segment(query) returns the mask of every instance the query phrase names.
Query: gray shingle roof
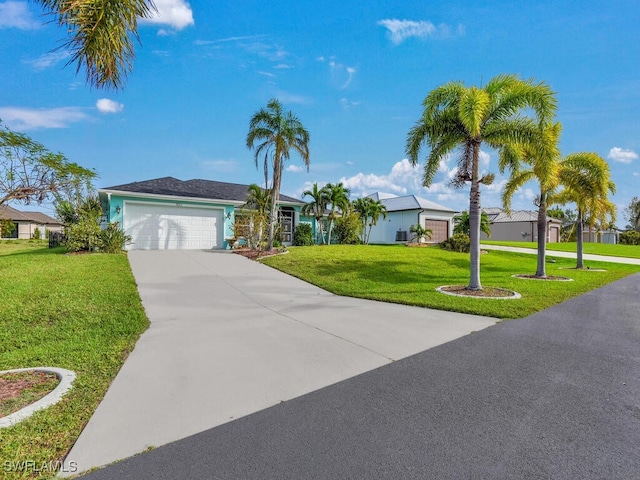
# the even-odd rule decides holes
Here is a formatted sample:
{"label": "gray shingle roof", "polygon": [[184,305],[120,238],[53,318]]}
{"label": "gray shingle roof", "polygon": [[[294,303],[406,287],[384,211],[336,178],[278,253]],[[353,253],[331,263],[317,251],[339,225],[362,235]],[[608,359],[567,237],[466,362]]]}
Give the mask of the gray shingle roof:
{"label": "gray shingle roof", "polygon": [[[171,177],[164,177],[155,179],[108,187],[100,190],[112,190],[135,193],[142,193],[183,197],[198,198],[219,200],[238,201],[242,202],[246,201],[248,185],[214,181],[201,179],[195,179],[184,181]],[[285,202],[304,204],[301,200],[284,195],[280,195],[280,201]]]}
{"label": "gray shingle roof", "polygon": [[41,212],[21,211],[6,205],[0,207],[0,218],[14,221],[27,222],[44,225],[61,225],[61,222]]}

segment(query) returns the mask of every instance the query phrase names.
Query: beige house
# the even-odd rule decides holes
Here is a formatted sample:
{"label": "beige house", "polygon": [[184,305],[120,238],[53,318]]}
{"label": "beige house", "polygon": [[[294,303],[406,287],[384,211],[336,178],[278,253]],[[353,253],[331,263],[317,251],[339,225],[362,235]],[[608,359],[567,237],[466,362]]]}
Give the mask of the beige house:
{"label": "beige house", "polygon": [[[537,242],[537,211],[513,210],[509,216],[500,208],[483,208],[482,211],[487,214],[490,222],[491,240],[512,241],[528,241]],[[560,220],[547,216],[547,242],[550,243],[560,242],[560,235],[562,223]],[[481,239],[490,239],[486,234],[481,233]]]}
{"label": "beige house", "polygon": [[41,238],[45,238],[45,231],[59,232],[63,232],[63,224],[57,220],[45,214],[40,212],[20,211],[7,205],[0,206],[0,219],[4,220],[8,220],[13,223],[13,228],[9,236],[3,238],[24,239],[29,239],[33,238],[37,228]]}

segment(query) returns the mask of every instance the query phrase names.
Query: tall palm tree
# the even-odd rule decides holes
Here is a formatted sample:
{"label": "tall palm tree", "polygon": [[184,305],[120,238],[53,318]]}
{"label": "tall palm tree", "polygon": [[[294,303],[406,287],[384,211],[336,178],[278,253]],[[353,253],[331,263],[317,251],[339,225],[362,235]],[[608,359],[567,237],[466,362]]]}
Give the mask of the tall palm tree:
{"label": "tall palm tree", "polygon": [[[510,212],[511,200],[516,191],[532,180],[536,180],[539,185],[539,194],[536,201],[538,206],[537,227],[537,267],[535,276],[541,278],[546,277],[547,210],[549,196],[554,193],[559,183],[560,155],[558,144],[562,125],[558,122],[546,125],[538,132],[533,142],[508,145],[502,148],[500,154],[500,172],[503,173],[507,168],[511,170],[511,176],[503,190],[502,200],[505,211]],[[521,163],[525,163],[529,168],[521,170]]]}
{"label": "tall palm tree", "polygon": [[289,159],[291,148],[299,154],[308,170],[309,162],[309,145],[310,137],[308,132],[297,117],[290,111],[285,113],[281,104],[275,97],[267,103],[266,109],[262,108],[252,116],[246,140],[246,144],[249,149],[255,149],[254,156],[255,163],[257,169],[259,160],[264,154],[264,164],[267,165],[270,158],[273,170],[271,191],[272,195],[270,217],[270,225],[267,246],[268,250],[272,250],[277,220],[277,210],[283,169],[285,161]]}
{"label": "tall palm tree", "polygon": [[314,183],[311,189],[303,192],[302,197],[309,197],[312,199],[302,207],[302,213],[308,216],[312,216],[316,219],[317,237],[321,240],[317,243],[325,243],[324,237],[322,220],[326,211],[327,205],[329,201],[326,188],[319,188],[317,183]]}
{"label": "tall palm tree", "polygon": [[77,63],[78,72],[84,65],[88,84],[97,88],[110,88],[119,89],[123,87],[127,75],[132,69],[133,60],[135,56],[133,38],[139,40],[137,30],[138,18],[150,18],[157,10],[152,0],[97,1],[89,0],[37,0],[45,9],[54,16],[58,24],[68,31],[70,38],[64,46],[70,50],[72,55],[70,63]]}
{"label": "tall palm tree", "polygon": [[596,153],[588,152],[581,152],[568,155],[562,160],[559,172],[559,182],[565,188],[550,199],[552,203],[562,204],[575,203],[577,207],[576,231],[577,249],[577,260],[576,269],[584,268],[583,255],[583,225],[585,221],[593,226],[599,219],[603,224],[608,216],[612,224],[616,218],[616,207],[608,198],[608,193],[615,193],[616,188],[611,178],[608,162]]}
{"label": "tall palm tree", "polygon": [[[421,118],[409,132],[406,144],[407,157],[414,166],[418,163],[420,150],[426,144],[430,149],[424,170],[423,185],[428,186],[432,183],[441,161],[455,150],[459,149],[458,169],[452,183],[459,187],[467,182],[471,182],[469,207],[470,221],[470,280],[467,289],[481,291],[480,274],[480,184],[492,184],[495,176],[491,173],[480,177],[479,164],[480,153],[483,143],[494,148],[500,148],[513,143],[531,141],[540,123],[545,123],[555,114],[556,104],[553,92],[546,84],[522,80],[514,75],[500,75],[490,80],[484,87],[465,87],[462,82],[449,82],[431,91],[423,102],[424,110]],[[520,113],[530,108],[537,116],[537,121]]]}
{"label": "tall palm tree", "polygon": [[329,220],[328,237],[328,244],[331,245],[331,237],[334,223],[337,216],[337,210],[344,211],[350,203],[349,198],[350,190],[341,183],[334,184],[328,183],[325,187],[328,203],[330,206],[330,211],[328,216]]}

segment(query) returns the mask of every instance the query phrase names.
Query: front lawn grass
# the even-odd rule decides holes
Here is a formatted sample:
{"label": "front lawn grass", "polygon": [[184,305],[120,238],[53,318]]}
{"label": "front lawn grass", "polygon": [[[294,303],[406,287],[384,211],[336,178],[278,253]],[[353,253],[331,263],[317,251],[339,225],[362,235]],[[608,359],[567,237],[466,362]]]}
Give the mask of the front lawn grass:
{"label": "front lawn grass", "polygon": [[[636,245],[608,244],[604,244],[585,242],[583,244],[583,253],[588,254],[633,258],[640,258],[640,246]],[[482,240],[481,244],[537,249],[537,242],[498,241]],[[577,242],[561,242],[559,243],[547,243],[547,250],[556,251],[577,252]]]}
{"label": "front lawn grass", "polygon": [[336,245],[332,246],[292,247],[287,255],[267,257],[261,262],[340,295],[489,316],[505,319],[521,318],[626,276],[640,271],[640,266],[594,262],[588,262],[592,268],[606,268],[607,272],[560,270],[561,267],[575,267],[575,259],[561,259],[547,265],[547,274],[574,278],[572,282],[529,280],[513,278],[513,274],[536,273],[536,255],[491,251],[481,256],[481,279],[483,286],[499,287],[517,291],[523,298],[518,300],[503,300],[454,297],[435,292],[436,287],[446,285],[469,284],[469,255],[442,250],[438,247],[414,248],[403,246],[358,246]]}
{"label": "front lawn grass", "polygon": [[70,392],[58,403],[9,428],[0,429],[0,455],[3,478],[53,478],[54,472],[21,472],[11,467],[31,460],[37,465],[52,464],[63,459],[76,440],[140,335],[148,325],[126,255],[65,255],[63,249],[48,250],[43,242],[0,242],[0,290],[2,294],[0,305],[0,370],[44,366],[60,367],[74,371],[77,377]]}

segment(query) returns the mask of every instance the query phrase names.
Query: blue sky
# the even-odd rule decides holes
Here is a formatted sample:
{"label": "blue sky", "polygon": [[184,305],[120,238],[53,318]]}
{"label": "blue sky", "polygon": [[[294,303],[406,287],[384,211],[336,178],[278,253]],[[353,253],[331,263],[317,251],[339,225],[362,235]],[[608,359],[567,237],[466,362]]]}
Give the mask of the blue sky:
{"label": "blue sky", "polygon": [[[84,72],[76,73],[75,65],[65,66],[69,54],[59,48],[66,36],[34,2],[0,0],[0,118],[13,129],[25,132],[44,145],[100,173],[95,186],[102,187],[166,176],[183,179],[200,178],[249,184],[264,179],[245,144],[249,118],[275,96],[299,117],[310,133],[311,166],[307,174],[299,158],[292,156],[283,180],[282,193],[298,197],[311,183],[342,182],[352,189],[352,197],[377,191],[417,195],[461,211],[468,207],[468,188],[453,191],[447,184],[455,159],[443,164],[431,188],[421,187],[422,168],[412,168],[404,158],[405,135],[420,117],[422,100],[432,88],[454,79],[477,85],[502,72],[546,82],[557,92],[559,121],[563,123],[562,154],[593,150],[608,160],[618,189],[613,199],[619,208],[619,225],[625,224],[621,211],[640,190],[640,9],[637,1],[452,1],[298,2],[156,0],[160,16],[141,25],[134,68],[123,91],[95,90],[85,84]],[[500,206],[501,176],[482,193],[482,206]],[[515,194],[513,208],[533,209],[534,183]],[[488,149],[483,154],[483,170],[496,172],[496,153]]]}

